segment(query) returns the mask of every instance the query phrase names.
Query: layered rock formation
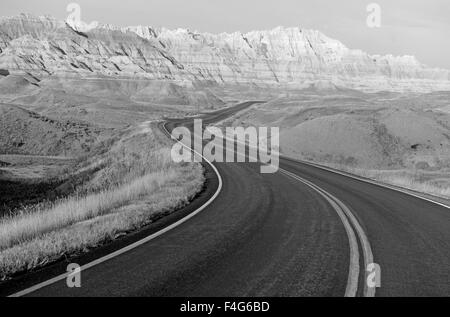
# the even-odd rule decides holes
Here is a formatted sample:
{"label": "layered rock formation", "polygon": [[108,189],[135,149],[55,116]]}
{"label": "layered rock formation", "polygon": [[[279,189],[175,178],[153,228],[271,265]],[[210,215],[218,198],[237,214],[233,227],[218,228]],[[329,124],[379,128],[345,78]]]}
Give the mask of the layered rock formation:
{"label": "layered rock formation", "polygon": [[66,75],[141,77],[159,79],[187,80],[194,79],[192,75],[184,70],[182,65],[175,60],[159,43],[141,38],[133,33],[101,27],[95,29],[88,33],[81,33],[66,23],[47,17],[35,17],[28,15],[21,15],[16,17],[0,20],[0,68],[9,70],[10,72],[23,71],[38,75],[53,75],[68,76]]}
{"label": "layered rock formation", "polygon": [[0,68],[11,72],[26,71],[36,76],[49,75],[117,76],[139,78],[162,79],[191,82],[198,81],[209,81],[217,83],[236,84],[278,85],[296,88],[307,87],[317,82],[328,82],[334,86],[371,90],[409,90],[420,91],[450,89],[450,71],[428,68],[413,57],[373,56],[358,50],[349,49],[339,41],[329,38],[317,31],[279,27],[269,31],[256,31],[247,33],[213,34],[193,32],[184,29],[168,30],[163,28],[139,27],[118,28],[103,24],[88,32],[81,32],[77,26],[48,17],[34,17],[27,14],[0,20]]}

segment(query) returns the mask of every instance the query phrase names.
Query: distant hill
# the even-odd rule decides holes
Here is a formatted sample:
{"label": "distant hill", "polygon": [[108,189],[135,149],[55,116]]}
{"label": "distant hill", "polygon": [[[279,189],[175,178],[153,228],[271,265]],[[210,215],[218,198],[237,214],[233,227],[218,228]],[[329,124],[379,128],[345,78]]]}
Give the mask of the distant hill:
{"label": "distant hill", "polygon": [[215,34],[201,33],[183,29],[172,30],[143,26],[120,28],[108,25],[102,25],[88,31],[81,26],[69,24],[50,17],[38,17],[26,14],[0,20],[0,68],[13,72],[27,72],[39,77],[52,75],[63,76],[142,78],[186,82],[202,81],[218,84],[255,84],[301,88],[308,82],[328,82],[339,87],[371,91],[417,91],[450,90],[449,70],[428,68],[412,56],[370,55],[360,50],[350,49],[340,42],[314,30],[278,27],[274,30]]}

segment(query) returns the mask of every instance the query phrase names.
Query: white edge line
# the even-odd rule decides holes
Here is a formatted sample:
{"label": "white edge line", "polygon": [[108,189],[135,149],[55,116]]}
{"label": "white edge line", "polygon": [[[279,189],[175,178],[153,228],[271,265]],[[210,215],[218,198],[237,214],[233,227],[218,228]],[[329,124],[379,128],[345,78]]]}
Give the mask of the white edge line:
{"label": "white edge line", "polygon": [[[125,253],[142,245],[171,230],[185,222],[202,211],[214,201],[220,193],[222,189],[222,178],[216,167],[207,159],[203,155],[188,147],[171,135],[163,123],[163,128],[172,139],[179,143],[184,147],[201,156],[212,168],[216,174],[219,182],[217,190],[211,198],[204,204],[196,210],[183,218],[172,224],[154,233],[147,237],[125,247],[107,255],[96,260],[81,266],[80,271],[86,270],[120,255]],[[67,278],[70,273],[65,273],[21,291],[13,294],[7,297],[20,297],[31,293],[37,290],[45,287]]]}
{"label": "white edge line", "polygon": [[283,158],[308,165],[337,174],[354,179],[367,183],[381,187],[397,191],[419,199],[427,201],[448,209],[450,209],[450,206],[440,202],[412,193],[407,190],[402,189],[392,185],[386,184],[354,175],[336,170],[322,165],[289,157],[285,156],[280,156]]}
{"label": "white edge line", "polygon": [[[399,188],[395,186],[390,185],[379,182],[347,173],[343,172],[315,163],[297,159],[283,155],[279,152],[279,157],[296,162],[301,163],[308,165],[340,175],[354,179],[367,183],[399,192],[403,193],[416,198],[430,202],[445,208],[450,209],[450,205],[445,204],[413,193],[407,190]],[[245,143],[245,145],[251,147],[250,145]],[[230,139],[225,137],[224,139],[228,140]],[[236,143],[241,143],[240,141]]]}

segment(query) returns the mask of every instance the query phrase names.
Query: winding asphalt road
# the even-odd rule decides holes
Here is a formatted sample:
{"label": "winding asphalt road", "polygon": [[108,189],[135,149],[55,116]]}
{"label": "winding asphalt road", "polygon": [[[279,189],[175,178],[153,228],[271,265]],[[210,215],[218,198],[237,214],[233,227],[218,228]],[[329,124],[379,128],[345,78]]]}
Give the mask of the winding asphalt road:
{"label": "winding asphalt road", "polygon": [[[274,174],[260,174],[260,163],[214,163],[222,180],[220,193],[214,201],[193,217],[170,230],[128,251],[82,271],[82,288],[68,288],[64,279],[32,291],[28,287],[64,272],[64,263],[17,279],[0,286],[0,293],[7,295],[26,289],[25,293],[18,295],[41,296],[345,296],[450,296],[450,209],[416,197],[283,157],[280,161],[280,171]],[[158,228],[147,229],[110,247],[79,261],[85,264],[135,242],[188,215],[202,205],[220,186],[212,168],[206,164],[208,176],[208,190],[189,208],[162,221]],[[367,287],[366,265],[373,262],[381,266],[381,287],[376,289]],[[226,110],[203,115],[207,124],[217,122],[253,104],[248,102]],[[166,125],[169,130],[178,125],[189,125],[192,119],[172,120]]]}

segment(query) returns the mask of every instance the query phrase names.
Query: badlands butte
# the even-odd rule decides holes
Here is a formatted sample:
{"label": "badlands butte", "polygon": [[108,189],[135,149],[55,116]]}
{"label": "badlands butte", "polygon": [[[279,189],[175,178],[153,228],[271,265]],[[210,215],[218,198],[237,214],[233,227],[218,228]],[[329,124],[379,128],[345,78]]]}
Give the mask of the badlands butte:
{"label": "badlands butte", "polygon": [[[201,33],[184,29],[171,30],[144,26],[122,27],[102,25],[90,30],[85,25],[22,14],[18,16],[0,19],[0,178],[21,186],[26,182],[40,183],[63,168],[66,173],[83,157],[94,157],[103,148],[146,121],[158,120],[168,116],[184,116],[227,106],[243,100],[265,100],[265,104],[257,104],[222,123],[232,125],[279,126],[281,131],[281,153],[292,157],[313,161],[379,180],[450,199],[450,71],[422,65],[414,56],[371,55],[357,49],[352,49],[318,31],[279,27],[272,30],[215,34]],[[7,205],[16,198],[1,202]],[[24,162],[24,157],[35,157]]]}
{"label": "badlands butte", "polygon": [[369,90],[421,90],[425,91],[449,89],[450,71],[430,68],[423,65],[412,56],[403,57],[368,55],[360,50],[350,49],[337,40],[332,39],[317,31],[280,27],[267,31],[256,31],[247,33],[217,34],[199,33],[183,29],[173,30],[138,26],[121,28],[105,25],[90,30],[82,23],[75,24],[56,20],[49,17],[36,17],[27,14],[0,20],[0,69],[13,73],[25,71],[36,76],[82,76],[86,77],[105,76],[167,80],[186,82],[205,81],[221,84],[247,84],[284,85],[294,88],[306,87],[318,80],[324,80],[338,86]]}

